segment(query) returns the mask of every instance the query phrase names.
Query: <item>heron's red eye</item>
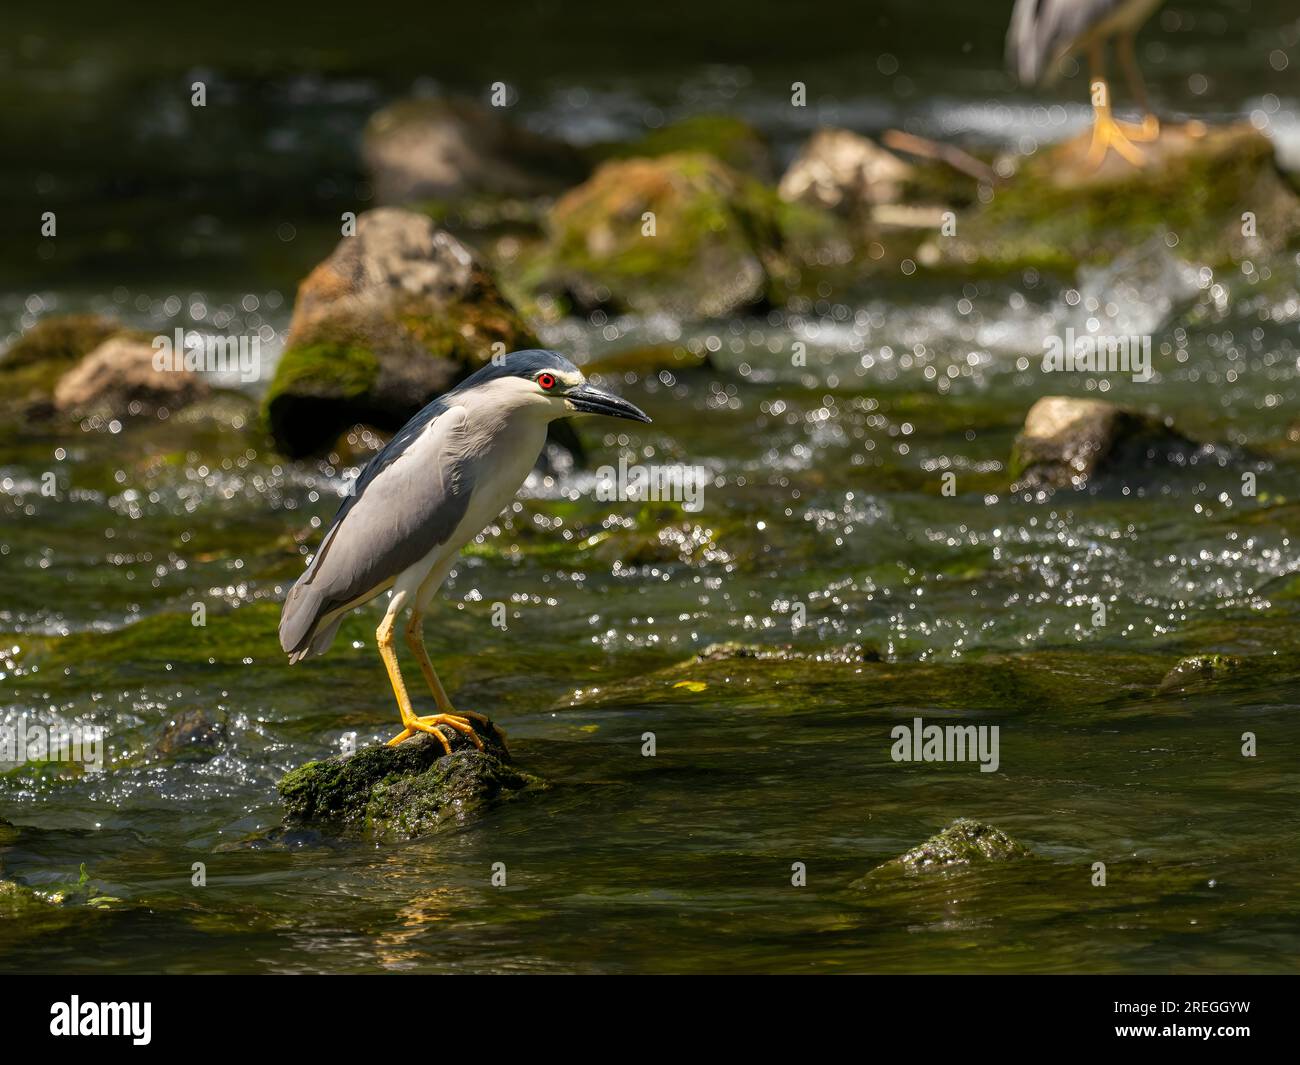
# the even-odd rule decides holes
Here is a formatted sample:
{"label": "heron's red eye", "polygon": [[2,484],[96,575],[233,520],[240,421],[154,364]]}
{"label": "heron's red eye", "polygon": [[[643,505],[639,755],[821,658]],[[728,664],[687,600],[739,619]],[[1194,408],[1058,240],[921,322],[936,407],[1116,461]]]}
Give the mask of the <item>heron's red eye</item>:
{"label": "heron's red eye", "polygon": [[544,390],[549,391],[554,388],[557,379],[550,373],[543,372],[539,374],[536,380],[540,387]]}

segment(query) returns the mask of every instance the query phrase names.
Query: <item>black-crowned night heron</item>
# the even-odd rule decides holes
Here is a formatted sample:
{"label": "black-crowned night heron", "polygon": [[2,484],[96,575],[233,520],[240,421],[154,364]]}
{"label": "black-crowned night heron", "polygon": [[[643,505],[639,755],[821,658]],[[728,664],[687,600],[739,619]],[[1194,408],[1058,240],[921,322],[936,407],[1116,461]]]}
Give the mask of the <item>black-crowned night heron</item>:
{"label": "black-crowned night heron", "polygon": [[[1159,124],[1151,110],[1136,58],[1134,42],[1138,31],[1163,0],[1017,0],[1011,19],[1007,40],[1008,62],[1023,84],[1034,84],[1057,73],[1061,61],[1070,53],[1083,52],[1088,56],[1094,113],[1093,137],[1086,162],[1099,167],[1109,148],[1137,167],[1144,164],[1144,155],[1132,142],[1154,140],[1159,134]],[[1129,86],[1144,116],[1141,127],[1124,127],[1113,119],[1110,92],[1105,70],[1105,44],[1114,38]]]}
{"label": "black-crowned night heron", "polygon": [[[280,643],[292,662],[327,651],[345,614],[388,590],[392,594],[375,638],[401,713],[402,732],[388,742],[393,746],[422,731],[436,736],[450,753],[439,724],[462,732],[483,747],[469,720],[487,721],[482,715],[455,711],[434,670],[423,641],[422,616],[462,548],[506,508],[542,454],[549,422],[577,414],[599,414],[645,422],[651,419],[631,403],[593,387],[570,361],[553,351],[533,350],[512,353],[482,368],[413,417],[370,462],[339,509],[310,564],[286,597],[279,629]],[[397,619],[409,609],[406,639],[418,660],[439,712],[422,718],[413,711],[398,664],[392,632]]]}

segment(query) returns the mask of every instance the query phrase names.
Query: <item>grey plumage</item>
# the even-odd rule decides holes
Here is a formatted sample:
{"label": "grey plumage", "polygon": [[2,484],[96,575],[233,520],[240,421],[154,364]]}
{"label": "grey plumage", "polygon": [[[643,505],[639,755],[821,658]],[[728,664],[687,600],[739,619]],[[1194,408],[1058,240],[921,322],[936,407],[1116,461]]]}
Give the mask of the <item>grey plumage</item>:
{"label": "grey plumage", "polygon": [[[280,643],[292,662],[327,650],[344,614],[388,589],[405,574],[408,581],[432,573],[498,512],[478,513],[494,499],[513,495],[542,448],[547,420],[565,413],[606,413],[648,421],[635,407],[585,384],[577,367],[556,352],[524,350],[482,368],[450,392],[428,404],[371,460],[338,510],[312,561],[286,597],[279,628]],[[483,489],[473,530],[462,527],[478,489]],[[537,375],[551,377],[556,404],[540,394]],[[509,412],[520,404],[535,414],[524,417]]]}
{"label": "grey plumage", "polygon": [[1024,85],[1035,84],[1046,75],[1065,54],[1088,38],[1090,34],[1114,20],[1123,20],[1127,9],[1145,9],[1155,6],[1147,0],[1017,0],[1011,19],[1007,39],[1007,57],[1009,66]]}

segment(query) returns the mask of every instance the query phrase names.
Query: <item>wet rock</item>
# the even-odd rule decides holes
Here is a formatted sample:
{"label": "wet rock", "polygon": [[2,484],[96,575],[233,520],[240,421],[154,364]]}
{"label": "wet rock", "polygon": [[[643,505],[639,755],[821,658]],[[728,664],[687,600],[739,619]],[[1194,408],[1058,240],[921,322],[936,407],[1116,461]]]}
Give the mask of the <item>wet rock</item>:
{"label": "wet rock", "polygon": [[822,663],[853,664],[883,662],[883,657],[879,650],[868,645],[854,644],[822,648],[812,651],[787,647],[775,647],[745,644],[737,640],[709,645],[697,655],[695,661],[702,663],[719,662],[740,659],[788,661],[814,661]]}
{"label": "wet rock", "polygon": [[1159,693],[1179,692],[1209,684],[1240,673],[1245,666],[1244,660],[1234,655],[1216,653],[1195,655],[1182,659],[1163,678],[1157,689]]}
{"label": "wet rock", "polygon": [[1195,452],[1199,447],[1166,421],[1100,400],[1057,396],[1041,397],[1028,412],[1024,427],[1015,442],[1009,468],[1013,491],[1068,486],[1081,487],[1094,474],[1108,470],[1124,470],[1169,460]]}
{"label": "wet rock", "polygon": [[55,413],[54,391],[61,378],[83,358],[109,338],[127,332],[121,322],[98,315],[55,315],[42,318],[14,342],[0,358],[0,415],[25,419],[47,418]]}
{"label": "wet rock", "polygon": [[1279,170],[1272,141],[1248,123],[1208,128],[1198,123],[1164,127],[1157,142],[1141,144],[1147,165],[1136,169],[1111,152],[1097,170],[1084,164],[1090,133],[1036,152],[1008,181],[997,186],[987,206],[960,221],[956,235],[932,241],[922,262],[932,257],[947,265],[1004,270],[1029,268],[1072,271],[1082,262],[1106,262],[1153,237],[1168,241],[1184,259],[1219,266],[1284,250],[1300,241],[1300,197]]}
{"label": "wet rock", "polygon": [[193,708],[180,712],[168,722],[153,751],[160,758],[198,760],[212,757],[219,742],[226,735],[226,724],[224,720],[200,708]]}
{"label": "wet rock", "polygon": [[409,839],[429,833],[448,823],[460,823],[474,812],[542,785],[541,781],[514,768],[498,733],[492,727],[479,730],[486,749],[478,751],[469,739],[445,726],[440,727],[454,748],[449,756],[433,736],[419,735],[396,747],[381,745],[368,746],[350,755],[309,763],[291,771],[278,784],[286,809],[282,831],[317,829],[340,835],[384,839]]}
{"label": "wet rock", "polygon": [[502,296],[489,272],[466,246],[419,213],[384,207],[359,216],[355,236],[344,237],[333,252],[300,285],[287,344],[263,404],[264,415],[278,447],[292,458],[326,450],[345,428],[360,422],[388,432],[398,429],[427,402],[491,359],[494,343],[508,351],[535,346],[537,342],[514,307]]}
{"label": "wet rock", "polygon": [[761,133],[747,122],[733,116],[717,114],[703,114],[689,117],[650,132],[636,141],[608,146],[600,152],[606,158],[653,158],[684,152],[694,152],[708,154],[735,170],[765,181],[771,181],[775,173],[775,166],[769,146]]}
{"label": "wet rock", "polygon": [[560,298],[581,311],[606,306],[689,318],[723,316],[766,301],[774,279],[783,272],[782,239],[775,196],[758,182],[703,153],[677,153],[653,159],[633,159],[604,163],[588,181],[559,199],[548,218],[549,240],[531,268],[530,287]]}
{"label": "wet rock", "polygon": [[865,137],[842,129],[821,129],[814,134],[789,166],[780,182],[778,190],[782,199],[788,202],[801,202],[845,213],[865,212],[876,205],[897,203],[913,170],[910,165]]}
{"label": "wet rock", "polygon": [[0,879],[0,918],[21,916],[45,909],[50,904],[30,888],[10,880]]}
{"label": "wet rock", "polygon": [[590,169],[581,154],[568,144],[530,132],[508,120],[498,109],[487,108],[466,100],[422,99],[398,101],[373,115],[364,133],[362,156],[381,204],[400,204],[426,200],[454,200],[469,196],[527,197],[554,194],[582,180]]}
{"label": "wet rock", "polygon": [[198,373],[185,368],[159,369],[154,364],[156,351],[149,340],[134,335],[115,335],[104,341],[58,380],[53,396],[54,406],[59,413],[68,415],[101,414],[107,417],[123,418],[175,411],[210,394],[211,388]]}
{"label": "wet rock", "polygon": [[861,887],[878,876],[910,875],[992,862],[1001,862],[1032,857],[1032,851],[999,829],[971,819],[963,818],[954,821],[939,833],[901,855],[875,868],[851,886]]}

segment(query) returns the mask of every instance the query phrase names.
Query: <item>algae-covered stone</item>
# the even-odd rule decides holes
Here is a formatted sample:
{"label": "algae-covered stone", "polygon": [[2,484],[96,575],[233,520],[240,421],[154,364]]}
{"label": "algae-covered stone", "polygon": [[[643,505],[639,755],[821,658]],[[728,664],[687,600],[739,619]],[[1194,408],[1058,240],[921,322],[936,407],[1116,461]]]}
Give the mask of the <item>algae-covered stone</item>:
{"label": "algae-covered stone", "polygon": [[456,200],[469,196],[529,197],[556,193],[584,179],[589,169],[580,152],[566,143],[531,132],[511,122],[501,112],[467,100],[417,99],[398,101],[372,116],[364,133],[362,155],[381,204],[401,204],[424,200]]}
{"label": "algae-covered stone", "polygon": [[651,131],[637,140],[608,146],[598,152],[606,158],[652,158],[684,152],[707,153],[735,170],[768,182],[774,177],[774,164],[770,149],[763,135],[747,122],[734,116],[718,114],[702,114],[692,116]]}
{"label": "algae-covered stone", "polygon": [[1027,414],[1025,425],[1015,442],[1009,468],[1014,490],[1083,485],[1093,475],[1104,470],[1123,470],[1157,463],[1193,453],[1198,446],[1163,420],[1100,400],[1050,395],[1037,401]]}
{"label": "algae-covered stone", "polygon": [[1243,659],[1234,655],[1213,653],[1190,656],[1179,661],[1163,678],[1157,690],[1162,693],[1180,691],[1201,686],[1241,673],[1246,664]]}
{"label": "algae-covered stone", "polygon": [[1033,856],[1029,849],[997,828],[971,819],[963,818],[954,821],[939,833],[901,855],[875,868],[852,886],[864,886],[872,877],[915,874],[950,869],[984,863],[1009,861]]}
{"label": "algae-covered stone", "polygon": [[506,351],[536,346],[536,340],[514,307],[502,296],[490,274],[466,246],[420,213],[385,207],[359,216],[355,235],[344,237],[330,256],[313,270],[300,287],[287,343],[262,408],[278,447],[292,458],[327,449],[345,428],[360,422],[387,431],[396,430],[430,400],[491,359],[494,350]]}
{"label": "algae-covered stone", "polygon": [[1013,178],[997,186],[988,205],[960,224],[956,235],[932,241],[921,261],[934,259],[955,267],[1010,270],[1030,267],[1070,271],[1085,262],[1107,262],[1154,235],[1176,240],[1179,254],[1192,261],[1222,266],[1244,258],[1273,253],[1295,245],[1300,237],[1300,197],[1279,170],[1272,141],[1248,123],[1208,128],[1198,123],[1163,128],[1157,141],[1141,145],[1146,165],[1136,168],[1111,152],[1097,169],[1085,163],[1090,134],[1041,150],[1024,162]]}
{"label": "algae-covered stone", "polygon": [[419,735],[395,747],[380,745],[366,747],[353,754],[310,763],[289,772],[278,784],[286,808],[284,830],[323,829],[339,834],[386,839],[410,839],[433,831],[443,824],[461,822],[472,813],[542,784],[536,778],[515,769],[497,731],[489,726],[478,730],[485,747],[480,752],[467,737],[444,726],[440,729],[453,746],[450,756],[432,736]]}
{"label": "algae-covered stone", "polygon": [[88,315],[55,315],[42,318],[14,342],[0,358],[0,414],[26,418],[47,417],[55,413],[54,398],[55,389],[61,378],[89,353],[109,338],[126,331],[122,323],[108,317]]}
{"label": "algae-covered stone", "polygon": [[49,903],[30,888],[7,879],[0,879],[0,918],[12,918],[44,910],[48,907]]}
{"label": "algae-covered stone", "polygon": [[698,152],[607,162],[589,180],[557,201],[548,219],[549,242],[533,266],[533,286],[560,295],[582,310],[606,305],[647,313],[665,312],[680,317],[721,317],[767,300],[773,280],[783,272],[782,239],[775,195],[757,181],[726,166],[712,156]]}

